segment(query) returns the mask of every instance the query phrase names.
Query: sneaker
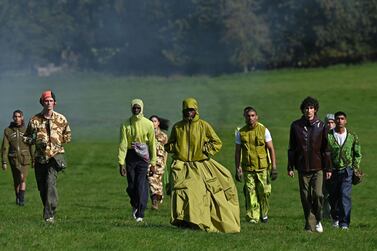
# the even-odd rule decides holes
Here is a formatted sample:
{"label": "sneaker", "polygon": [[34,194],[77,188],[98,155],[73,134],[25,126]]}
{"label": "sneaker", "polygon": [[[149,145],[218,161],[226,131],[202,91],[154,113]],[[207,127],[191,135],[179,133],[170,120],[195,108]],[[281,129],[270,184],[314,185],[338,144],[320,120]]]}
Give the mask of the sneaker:
{"label": "sneaker", "polygon": [[339,228],[339,221],[337,220],[333,220],[332,225],[334,228]]}
{"label": "sneaker", "polygon": [[261,220],[262,223],[268,223],[268,216],[264,216]]}
{"label": "sneaker", "polygon": [[132,208],[132,215],[134,219],[137,219],[136,215],[137,211],[137,208]]}
{"label": "sneaker", "polygon": [[349,227],[347,226],[341,226],[341,230],[349,230]]}
{"label": "sneaker", "polygon": [[321,233],[323,232],[323,228],[321,222],[318,222],[315,227],[316,232]]}
{"label": "sneaker", "polygon": [[257,224],[258,222],[256,220],[252,219],[248,221],[250,222],[249,223]]}
{"label": "sneaker", "polygon": [[136,222],[143,222],[143,218],[139,217],[137,219],[136,217]]}
{"label": "sneaker", "polygon": [[44,222],[52,224],[54,223],[54,217],[51,217],[44,220],[46,221]]}

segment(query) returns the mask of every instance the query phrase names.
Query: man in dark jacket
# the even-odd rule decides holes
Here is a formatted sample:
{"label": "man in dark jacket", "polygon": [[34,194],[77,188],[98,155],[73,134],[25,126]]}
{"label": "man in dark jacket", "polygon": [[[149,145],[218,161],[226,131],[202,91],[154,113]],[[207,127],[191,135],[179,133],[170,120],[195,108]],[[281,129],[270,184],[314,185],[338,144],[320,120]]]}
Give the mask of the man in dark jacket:
{"label": "man in dark jacket", "polygon": [[323,195],[323,171],[325,171],[326,179],[331,178],[331,169],[330,154],[327,141],[327,127],[317,116],[317,112],[319,108],[319,104],[317,100],[311,97],[307,97],[301,104],[300,108],[303,116],[291,124],[288,157],[288,175],[294,178],[294,167],[298,171],[301,202],[304,211],[305,221],[305,230],[312,231],[314,230],[320,233],[324,231],[321,223],[322,217]]}

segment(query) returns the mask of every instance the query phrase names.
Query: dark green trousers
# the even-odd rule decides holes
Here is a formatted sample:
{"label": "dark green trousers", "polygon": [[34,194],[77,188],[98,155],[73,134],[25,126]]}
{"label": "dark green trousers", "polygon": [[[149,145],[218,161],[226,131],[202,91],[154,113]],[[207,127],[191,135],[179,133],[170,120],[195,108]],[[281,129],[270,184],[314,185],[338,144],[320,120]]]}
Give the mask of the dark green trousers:
{"label": "dark green trousers", "polygon": [[299,172],[299,184],[301,201],[304,213],[305,221],[305,229],[315,231],[315,226],[318,222],[322,220],[322,216],[323,200],[324,197],[323,192],[323,171],[302,172]]}
{"label": "dark green trousers", "polygon": [[45,164],[36,163],[35,168],[35,174],[38,188],[42,202],[44,207],[43,214],[44,219],[47,219],[51,217],[54,217],[56,208],[57,207],[58,197],[56,184],[57,176],[57,172],[54,165],[56,165],[55,161],[50,161],[49,163]]}

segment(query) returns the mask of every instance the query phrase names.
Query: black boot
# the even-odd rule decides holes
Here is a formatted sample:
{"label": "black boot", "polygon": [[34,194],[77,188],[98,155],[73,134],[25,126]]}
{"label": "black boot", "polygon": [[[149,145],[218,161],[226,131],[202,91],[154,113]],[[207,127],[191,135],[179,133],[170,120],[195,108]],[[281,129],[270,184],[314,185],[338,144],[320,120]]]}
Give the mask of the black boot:
{"label": "black boot", "polygon": [[20,193],[16,192],[16,204],[19,205],[19,194]]}
{"label": "black boot", "polygon": [[19,206],[24,206],[25,202],[24,198],[25,194],[25,191],[24,190],[20,190],[19,193]]}

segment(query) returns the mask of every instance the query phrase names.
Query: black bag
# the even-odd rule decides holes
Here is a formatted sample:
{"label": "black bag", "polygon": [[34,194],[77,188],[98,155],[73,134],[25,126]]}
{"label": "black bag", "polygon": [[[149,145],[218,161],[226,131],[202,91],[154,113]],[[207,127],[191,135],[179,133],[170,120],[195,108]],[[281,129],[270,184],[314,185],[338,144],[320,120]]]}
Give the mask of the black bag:
{"label": "black bag", "polygon": [[355,170],[353,171],[352,180],[352,184],[355,185],[356,185],[362,182],[364,174],[361,170]]}
{"label": "black bag", "polygon": [[57,154],[51,158],[55,159],[56,165],[54,165],[55,170],[59,172],[64,170],[65,169],[67,165],[66,161],[64,157],[64,154]]}

